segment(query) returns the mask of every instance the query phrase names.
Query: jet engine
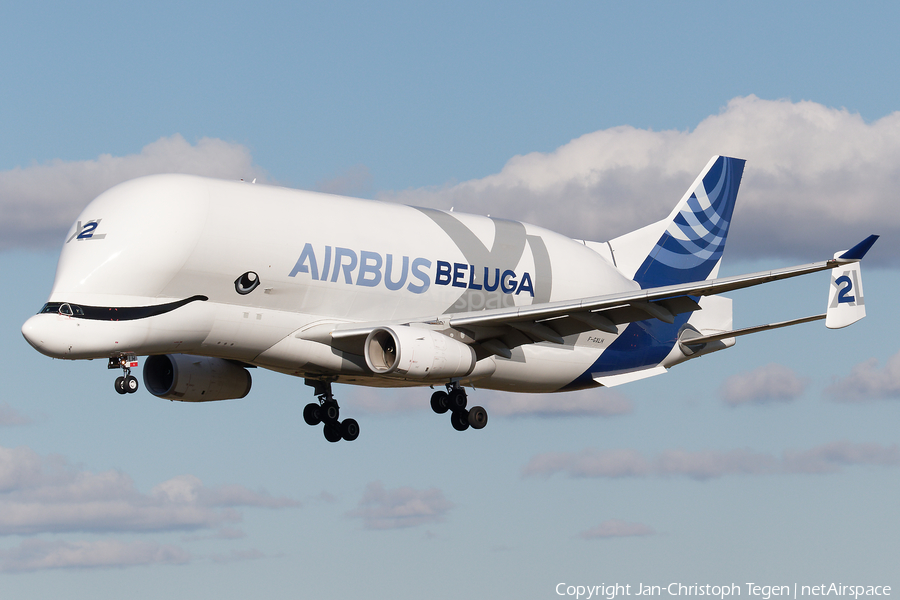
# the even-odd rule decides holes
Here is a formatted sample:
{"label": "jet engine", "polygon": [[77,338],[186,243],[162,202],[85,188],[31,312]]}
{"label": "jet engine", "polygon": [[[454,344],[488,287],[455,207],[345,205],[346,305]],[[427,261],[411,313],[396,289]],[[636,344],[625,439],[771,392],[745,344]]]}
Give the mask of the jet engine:
{"label": "jet engine", "polygon": [[370,332],[365,342],[364,353],[367,366],[376,374],[408,379],[432,380],[466,376],[473,370],[476,362],[475,352],[470,346],[440,333],[427,329],[404,326],[378,328]]}
{"label": "jet engine", "polygon": [[237,364],[223,359],[179,354],[149,356],[144,364],[143,375],[145,387],[151,394],[165,399],[189,402],[199,402],[243,398],[249,393],[252,380],[248,371]]}

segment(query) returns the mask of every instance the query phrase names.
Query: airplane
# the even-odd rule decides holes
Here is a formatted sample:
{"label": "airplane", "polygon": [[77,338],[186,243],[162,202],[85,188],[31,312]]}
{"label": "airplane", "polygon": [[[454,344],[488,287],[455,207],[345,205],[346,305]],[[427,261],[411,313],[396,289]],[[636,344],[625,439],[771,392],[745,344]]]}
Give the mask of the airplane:
{"label": "airplane", "polygon": [[[317,399],[302,410],[307,425],[322,425],[327,441],[356,440],[360,431],[356,419],[342,419],[331,385],[339,383],[380,387],[437,386],[429,403],[436,414],[449,413],[455,430],[482,429],[489,418],[483,406],[468,407],[466,387],[518,392],[547,393],[617,385],[660,374],[680,363],[733,346],[738,336],[823,319],[829,328],[845,327],[866,316],[859,262],[879,237],[874,235],[825,261],[725,278],[717,278],[745,160],[715,155],[666,218],[606,242],[571,239],[538,226],[497,218],[182,174],[149,175],[114,186],[87,205],[65,237],[49,301],[21,327],[26,341],[41,353],[59,359],[107,359],[109,369],[122,369],[114,384],[118,394],[134,393],[140,385],[131,371],[144,355],[143,384],[152,395],[188,403],[243,398],[251,391],[250,368],[262,368],[304,378]],[[826,314],[733,330],[731,300],[719,294],[824,270],[832,270]]]}

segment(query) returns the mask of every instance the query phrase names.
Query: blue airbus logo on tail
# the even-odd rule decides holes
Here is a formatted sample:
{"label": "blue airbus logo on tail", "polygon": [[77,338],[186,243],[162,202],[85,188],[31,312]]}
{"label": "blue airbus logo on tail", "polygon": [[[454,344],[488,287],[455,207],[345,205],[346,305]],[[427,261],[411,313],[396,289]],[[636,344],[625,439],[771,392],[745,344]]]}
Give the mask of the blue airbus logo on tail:
{"label": "blue airbus logo on tail", "polygon": [[[745,161],[738,159],[720,156],[710,162],[683,200],[678,204],[666,220],[665,230],[635,274],[634,279],[643,289],[706,280],[722,256]],[[680,331],[689,318],[690,313],[675,315],[672,323],[654,319],[630,323],[587,371],[569,385],[571,390],[593,383],[596,377],[648,368],[661,363],[674,347]],[[643,348],[639,354],[633,348]]]}
{"label": "blue airbus logo on tail", "polygon": [[644,288],[706,279],[722,256],[744,166],[744,160],[720,156],[709,167],[692,189],[688,198],[676,207],[677,214],[671,219],[666,230],[635,274],[635,280]]}

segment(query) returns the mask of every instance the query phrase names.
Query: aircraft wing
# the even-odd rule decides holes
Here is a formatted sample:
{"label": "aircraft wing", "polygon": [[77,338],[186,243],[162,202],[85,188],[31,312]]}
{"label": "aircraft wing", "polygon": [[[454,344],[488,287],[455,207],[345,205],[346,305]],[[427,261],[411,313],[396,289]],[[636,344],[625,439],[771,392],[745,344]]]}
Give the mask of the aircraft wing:
{"label": "aircraft wing", "polygon": [[675,314],[697,310],[696,306],[684,311],[693,302],[690,298],[722,293],[834,268],[859,261],[879,237],[873,234],[849,250],[838,254],[835,258],[803,265],[743,275],[645,289],[568,301],[553,302],[527,306],[462,313],[450,317],[449,326],[456,327],[487,326],[546,320],[566,316],[583,316],[587,315],[604,316],[608,312],[625,307],[636,308],[640,318],[629,319],[623,322],[641,320],[651,317],[672,323]]}
{"label": "aircraft wing", "polygon": [[510,308],[468,312],[451,316],[448,323],[454,327],[499,325],[530,320],[534,321],[590,313],[602,316],[605,312],[628,306],[638,309],[641,314],[639,320],[655,317],[665,321],[670,317],[685,311],[671,306],[672,301],[682,301],[686,298],[717,294],[834,268],[844,263],[835,260],[828,260],[794,267],[716,279],[639,290],[567,301],[554,302]]}
{"label": "aircraft wing", "polygon": [[[469,332],[472,338],[496,354],[505,355],[510,351],[495,339],[509,331],[510,327],[524,332],[536,340],[563,344],[563,335],[582,331],[597,330],[615,333],[617,325],[653,318],[672,324],[676,315],[700,309],[694,298],[731,291],[835,268],[860,261],[879,236],[873,235],[832,259],[797,266],[742,275],[624,292],[572,300],[542,303],[525,306],[467,312],[418,320],[423,323],[431,323]],[[327,333],[336,347],[348,350],[360,348],[368,333],[383,324],[345,324]]]}

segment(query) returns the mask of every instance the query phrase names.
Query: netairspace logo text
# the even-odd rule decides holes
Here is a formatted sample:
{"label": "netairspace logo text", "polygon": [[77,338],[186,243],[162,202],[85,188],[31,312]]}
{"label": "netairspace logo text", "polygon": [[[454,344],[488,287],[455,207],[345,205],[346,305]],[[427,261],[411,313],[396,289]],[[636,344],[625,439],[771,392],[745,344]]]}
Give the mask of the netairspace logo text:
{"label": "netairspace logo text", "polygon": [[555,587],[556,595],[573,597],[577,600],[589,600],[593,598],[611,600],[621,596],[700,596],[717,597],[723,600],[727,597],[746,595],[750,597],[758,597],[762,600],[770,600],[775,596],[796,599],[800,597],[813,596],[833,596],[852,597],[857,600],[861,597],[872,596],[891,596],[891,587],[882,585],[845,585],[838,583],[811,585],[763,585],[752,582],[742,584],[710,585],[671,583],[667,585],[651,585],[640,583],[636,586],[619,584],[578,585],[561,582]]}

